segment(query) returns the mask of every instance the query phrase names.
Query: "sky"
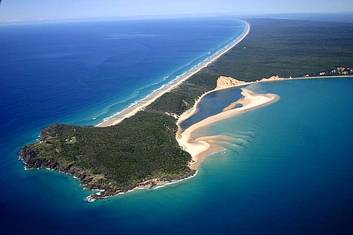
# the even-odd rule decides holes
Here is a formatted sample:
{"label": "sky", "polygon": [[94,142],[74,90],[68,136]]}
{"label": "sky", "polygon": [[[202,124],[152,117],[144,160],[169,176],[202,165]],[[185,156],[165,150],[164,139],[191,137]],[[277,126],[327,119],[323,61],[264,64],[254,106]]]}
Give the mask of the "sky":
{"label": "sky", "polygon": [[308,13],[312,12],[319,13],[353,12],[353,0],[2,0],[0,7],[0,22],[6,22],[21,21],[19,22],[50,20],[98,18],[114,18],[164,16],[189,15],[195,15],[248,14],[263,14],[286,13]]}

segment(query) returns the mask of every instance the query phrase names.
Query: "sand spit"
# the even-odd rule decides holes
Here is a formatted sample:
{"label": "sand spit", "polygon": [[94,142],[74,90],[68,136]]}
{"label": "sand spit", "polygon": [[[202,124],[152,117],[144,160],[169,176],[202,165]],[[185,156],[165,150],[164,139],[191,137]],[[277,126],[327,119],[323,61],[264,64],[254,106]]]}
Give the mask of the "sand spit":
{"label": "sand spit", "polygon": [[[248,85],[260,83],[271,82],[297,80],[320,79],[329,79],[333,76],[306,77],[282,78],[276,75],[268,78],[263,78],[259,80],[248,82],[238,80],[231,77],[220,76],[217,81],[217,87],[213,90],[209,91],[205,93],[197,99],[193,107],[182,114],[179,118],[177,124],[179,128],[176,138],[180,146],[192,156],[192,161],[190,164],[190,169],[197,169],[206,156],[225,149],[217,143],[221,141],[226,142],[230,140],[228,136],[212,136],[194,137],[195,133],[201,129],[215,123],[241,114],[270,104],[279,100],[279,96],[275,94],[257,94],[250,90],[245,88]],[[240,99],[232,103],[222,110],[223,112],[207,118],[191,126],[185,130],[181,129],[180,124],[198,111],[198,106],[203,97],[213,92],[234,87],[243,87],[242,92],[243,98]],[[346,76],[336,76],[342,78],[353,78],[353,76],[348,75]]]}
{"label": "sand spit", "polygon": [[[236,104],[240,104],[243,106],[235,109],[229,106],[222,112],[213,116],[211,116],[189,127],[185,130],[177,134],[177,140],[180,145],[185,151],[189,152],[192,157],[192,161],[190,164],[190,169],[198,169],[200,163],[204,160],[206,156],[224,149],[218,142],[227,142],[231,140],[230,137],[224,136],[209,136],[197,137],[195,136],[196,132],[219,121],[227,119],[241,114],[270,104],[277,101],[280,97],[278,95],[267,93],[269,94],[258,94],[245,88],[241,88],[243,97],[232,104],[235,107]],[[188,112],[188,118],[195,113],[196,107],[194,109]],[[187,119],[186,114],[183,118],[183,120]],[[241,85],[245,85],[242,82]],[[178,122],[180,125],[181,121]]]}

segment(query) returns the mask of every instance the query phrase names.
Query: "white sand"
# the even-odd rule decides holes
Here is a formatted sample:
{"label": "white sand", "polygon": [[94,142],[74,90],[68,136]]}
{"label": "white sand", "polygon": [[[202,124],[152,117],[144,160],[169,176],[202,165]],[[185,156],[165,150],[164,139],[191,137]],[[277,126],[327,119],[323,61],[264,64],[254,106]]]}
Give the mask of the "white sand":
{"label": "white sand", "polygon": [[[182,132],[177,134],[177,140],[179,144],[185,151],[189,152],[192,157],[192,161],[190,165],[191,169],[197,169],[205,156],[220,150],[223,148],[216,142],[227,140],[228,137],[222,136],[205,136],[197,138],[193,136],[197,131],[205,127],[225,119],[227,119],[241,114],[264,106],[272,103],[278,100],[279,96],[272,94],[257,94],[245,88],[242,88],[242,92],[243,98],[235,102],[243,105],[242,107],[234,109],[229,109],[213,116],[211,116],[191,126]],[[193,115],[194,111],[189,112],[189,116]],[[183,118],[187,118],[185,115]],[[178,124],[182,122],[180,121]]]}
{"label": "white sand", "polygon": [[174,89],[186,80],[192,76],[197,73],[202,69],[208,66],[219,58],[224,54],[241,42],[250,32],[250,25],[244,21],[245,25],[245,29],[243,33],[238,37],[219,51],[207,58],[201,63],[197,66],[187,72],[183,75],[178,77],[171,82],[163,86],[149,95],[143,99],[130,106],[118,113],[113,115],[97,125],[97,127],[105,127],[115,125],[119,123],[123,120],[134,115],[138,112],[142,110],[152,103],[164,94]]}
{"label": "white sand", "polygon": [[[182,122],[189,118],[197,112],[199,104],[203,97],[213,92],[225,89],[250,85],[251,84],[282,81],[297,80],[320,79],[327,79],[334,78],[331,76],[306,77],[282,78],[278,76],[274,76],[251,82],[245,82],[229,77],[220,76],[217,81],[217,87],[213,90],[207,92],[197,99],[193,107],[182,114],[178,120],[177,124],[179,128],[176,138],[180,146],[192,156],[192,161],[189,166],[193,169],[198,169],[199,165],[208,155],[224,149],[218,142],[225,140],[230,137],[220,136],[206,136],[195,138],[192,136],[200,129],[225,119],[259,108],[277,101],[280,96],[273,94],[257,94],[245,88],[242,89],[242,94],[244,97],[231,104],[218,114],[207,118],[191,126],[182,132],[180,125]],[[352,74],[345,76],[337,76],[335,77],[348,78],[353,78]],[[244,105],[240,108],[235,108],[237,104]]]}

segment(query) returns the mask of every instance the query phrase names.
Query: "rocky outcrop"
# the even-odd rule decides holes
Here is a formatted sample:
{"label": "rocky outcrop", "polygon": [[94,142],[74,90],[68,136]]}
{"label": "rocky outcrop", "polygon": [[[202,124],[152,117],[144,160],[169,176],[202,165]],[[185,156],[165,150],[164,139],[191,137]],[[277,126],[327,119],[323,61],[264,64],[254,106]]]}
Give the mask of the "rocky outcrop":
{"label": "rocky outcrop", "polygon": [[110,180],[106,179],[103,175],[93,174],[91,172],[83,170],[79,168],[69,165],[64,166],[58,162],[53,161],[43,158],[37,157],[37,152],[29,146],[25,146],[20,153],[20,160],[22,160],[24,164],[27,169],[49,169],[61,172],[73,176],[79,180],[82,185],[86,188],[90,190],[96,190],[97,192],[93,194],[88,197],[89,201],[93,201],[99,199],[105,198],[111,196],[121,193],[123,191],[113,185]]}

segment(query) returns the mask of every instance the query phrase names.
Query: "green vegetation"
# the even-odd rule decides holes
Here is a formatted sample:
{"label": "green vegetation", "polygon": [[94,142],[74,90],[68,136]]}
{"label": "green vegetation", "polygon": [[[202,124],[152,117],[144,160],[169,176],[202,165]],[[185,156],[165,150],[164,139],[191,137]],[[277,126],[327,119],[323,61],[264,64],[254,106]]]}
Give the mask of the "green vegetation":
{"label": "green vegetation", "polygon": [[[47,167],[73,174],[80,178],[90,188],[106,189],[106,194],[110,194],[131,189],[143,182],[157,178],[164,181],[168,181],[189,176],[194,172],[187,167],[187,163],[191,160],[189,154],[180,149],[175,138],[177,128],[174,118],[155,113],[141,112],[131,118],[124,121],[119,125],[106,128],[84,127],[61,125],[54,125],[42,131],[41,142],[33,144],[28,148],[35,153],[35,158],[24,159],[29,167]],[[28,157],[28,149],[24,148],[23,153],[24,158]]]}
{"label": "green vegetation", "polygon": [[113,127],[104,128],[55,125],[43,130],[41,141],[24,147],[21,153],[21,157],[28,168],[47,167],[69,173],[76,176],[89,188],[106,189],[103,193],[94,195],[93,198],[100,198],[131,189],[142,184],[152,185],[159,181],[168,181],[187,177],[195,173],[187,167],[192,156],[181,150],[175,138],[177,128],[175,119],[164,112],[174,113],[179,115],[193,106],[195,99],[205,92],[215,87],[217,78],[221,75],[231,76],[241,80],[250,81],[274,75],[285,77],[317,73],[323,71],[330,71],[339,66],[353,67],[353,24],[283,20],[250,19],[251,33],[245,40],[214,63],[192,77],[177,88],[161,97],[143,111]]}
{"label": "green vegetation", "polygon": [[240,45],[238,50],[234,50],[229,53],[219,61],[212,67],[215,72],[236,77],[242,80],[250,81],[257,79],[274,75],[278,75],[282,77],[296,77],[328,70],[335,67],[342,66],[352,67],[353,61],[353,24],[303,21],[281,20],[265,20],[258,19],[254,20],[248,20],[254,29],[247,39]]}
{"label": "green vegetation", "polygon": [[180,86],[179,88],[165,95],[151,105],[150,110],[180,114],[190,108],[194,103],[195,97],[199,96],[206,91],[215,88],[217,78],[222,75],[227,76],[246,81],[252,81],[277,75],[281,77],[300,77],[308,74],[312,75],[317,74],[322,71],[327,71],[341,66],[348,67],[353,67],[353,24],[286,20],[264,19],[247,19],[251,26],[251,32],[243,41],[207,68],[202,70]]}

